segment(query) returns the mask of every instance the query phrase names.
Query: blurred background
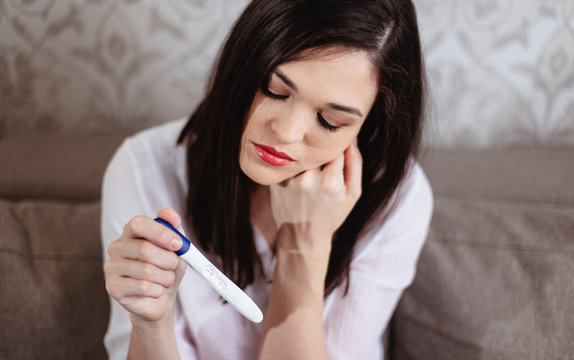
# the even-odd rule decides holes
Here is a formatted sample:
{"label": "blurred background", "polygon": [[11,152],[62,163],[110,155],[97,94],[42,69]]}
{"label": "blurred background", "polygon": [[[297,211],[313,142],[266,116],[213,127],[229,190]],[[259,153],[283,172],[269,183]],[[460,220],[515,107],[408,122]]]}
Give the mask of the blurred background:
{"label": "blurred background", "polygon": [[[411,286],[405,291],[387,328],[386,352],[392,360],[475,360],[573,359],[574,349],[574,134],[574,0],[415,0],[427,67],[429,91],[425,148],[419,159],[432,186],[435,200],[431,227]],[[0,324],[0,359],[106,359],[102,341],[107,325],[109,301],[104,285],[99,222],[101,180],[108,161],[123,139],[141,129],[189,115],[200,101],[218,48],[247,0],[0,0]]]}
{"label": "blurred background", "polygon": [[[18,132],[57,131],[128,134],[151,125],[188,115],[200,101],[214,57],[230,26],[248,1],[242,0],[116,0],[81,0],[65,1],[43,0],[0,0],[0,136]],[[434,145],[475,147],[517,145],[573,146],[574,139],[574,0],[416,0],[431,92],[426,142]]]}

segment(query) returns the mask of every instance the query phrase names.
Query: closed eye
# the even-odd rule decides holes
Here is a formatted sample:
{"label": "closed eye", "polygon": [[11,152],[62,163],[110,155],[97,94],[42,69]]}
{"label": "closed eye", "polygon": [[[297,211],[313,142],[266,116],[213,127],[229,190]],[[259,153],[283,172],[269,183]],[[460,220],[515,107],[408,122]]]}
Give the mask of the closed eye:
{"label": "closed eye", "polygon": [[[279,94],[274,92],[269,89],[269,84],[263,84],[260,89],[263,94],[264,95],[274,100],[278,100],[283,101],[289,98],[291,95]],[[319,124],[324,128],[333,133],[338,131],[340,127],[333,125],[323,117],[321,113],[317,112],[317,117]],[[285,76],[281,73],[276,72],[277,76],[290,87],[296,90],[295,85]]]}
{"label": "closed eye", "polygon": [[318,119],[321,126],[325,128],[329,131],[331,132],[335,132],[339,130],[339,127],[331,124],[319,113],[317,113]]}
{"label": "closed eye", "polygon": [[273,99],[280,100],[284,100],[290,97],[288,96],[290,95],[284,95],[275,93],[269,90],[269,88],[265,86],[262,86],[261,89],[262,93],[266,96]]}

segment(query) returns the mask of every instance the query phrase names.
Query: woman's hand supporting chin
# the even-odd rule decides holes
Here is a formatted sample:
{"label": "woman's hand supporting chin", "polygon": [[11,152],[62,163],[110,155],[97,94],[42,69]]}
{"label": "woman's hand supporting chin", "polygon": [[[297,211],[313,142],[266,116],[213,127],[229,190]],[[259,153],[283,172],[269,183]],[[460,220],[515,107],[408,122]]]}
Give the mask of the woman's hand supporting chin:
{"label": "woman's hand supporting chin", "polygon": [[273,216],[277,225],[277,232],[275,246],[277,261],[270,299],[264,323],[264,331],[260,351],[260,357],[266,359],[315,359],[328,358],[323,338],[322,319],[324,284],[331,248],[332,236],[345,220],[361,195],[362,158],[355,141],[341,154],[324,166],[306,171],[280,184],[270,186],[271,205]]}

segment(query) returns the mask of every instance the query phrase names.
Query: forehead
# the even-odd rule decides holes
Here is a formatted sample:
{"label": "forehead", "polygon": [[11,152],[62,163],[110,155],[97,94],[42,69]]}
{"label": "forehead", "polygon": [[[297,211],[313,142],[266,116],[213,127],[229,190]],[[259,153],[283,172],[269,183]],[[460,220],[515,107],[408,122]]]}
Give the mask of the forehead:
{"label": "forehead", "polygon": [[345,104],[352,103],[348,105],[359,106],[364,111],[368,111],[374,101],[378,86],[377,73],[370,56],[366,51],[352,48],[336,47],[312,49],[299,54],[293,59],[278,66],[275,72],[283,74],[291,80],[297,88],[303,92],[307,90],[328,101]]}
{"label": "forehead", "polygon": [[363,70],[368,76],[370,81],[378,83],[377,69],[373,62],[369,53],[365,50],[350,47],[338,46],[330,46],[328,47],[320,47],[308,49],[298,53],[277,67],[279,69],[292,67],[292,65],[307,66],[313,66],[331,68],[335,65],[344,66],[356,66],[356,70]]}
{"label": "forehead", "polygon": [[373,72],[377,72],[369,53],[365,50],[357,48],[338,45],[333,46],[319,47],[307,49],[300,52],[289,58],[289,59],[279,66],[286,64],[295,62],[308,61],[310,62],[315,61],[327,61],[336,59],[346,55],[356,55],[360,54],[365,59],[365,63],[369,63],[372,67]]}

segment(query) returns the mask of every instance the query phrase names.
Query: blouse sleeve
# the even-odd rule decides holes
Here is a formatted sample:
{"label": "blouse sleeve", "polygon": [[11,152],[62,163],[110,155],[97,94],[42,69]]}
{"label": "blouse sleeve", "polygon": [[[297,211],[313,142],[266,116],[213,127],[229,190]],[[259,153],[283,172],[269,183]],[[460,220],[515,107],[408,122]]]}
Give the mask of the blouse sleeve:
{"label": "blouse sleeve", "polygon": [[[108,260],[107,248],[110,243],[120,237],[124,225],[133,217],[137,215],[153,216],[158,211],[141,179],[154,182],[154,174],[144,173],[146,169],[138,165],[137,159],[146,159],[145,146],[134,146],[129,138],[119,148],[109,164],[104,175],[102,192],[101,229],[104,260]],[[110,315],[107,332],[104,338],[104,343],[110,360],[121,359],[126,359],[130,340],[131,328],[131,323],[128,312],[114,299],[110,298]],[[175,328],[179,352],[182,359],[197,359],[193,345],[193,341],[184,317],[178,309],[175,315]],[[155,192],[153,197],[163,196]]]}
{"label": "blouse sleeve", "polygon": [[381,359],[383,355],[382,342],[382,335],[403,291],[413,280],[419,254],[427,236],[433,205],[433,200],[431,188],[421,168],[416,163],[405,183],[409,185],[403,192],[396,206],[381,228],[373,232],[353,259],[350,270],[350,281],[348,293],[344,295],[344,286],[339,287],[326,299],[324,313],[325,338],[328,350],[332,359]]}

